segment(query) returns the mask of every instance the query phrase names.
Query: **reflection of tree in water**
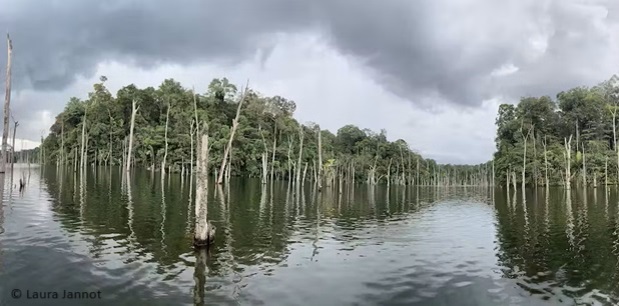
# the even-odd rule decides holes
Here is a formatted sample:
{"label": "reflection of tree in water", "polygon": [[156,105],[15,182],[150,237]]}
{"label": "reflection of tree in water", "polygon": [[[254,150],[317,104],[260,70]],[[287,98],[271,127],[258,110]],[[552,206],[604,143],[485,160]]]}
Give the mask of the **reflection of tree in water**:
{"label": "reflection of tree in water", "polygon": [[[4,199],[5,179],[5,175],[4,173],[0,173],[0,235],[3,235],[5,231],[4,226],[4,205],[5,207]],[[3,250],[4,250],[0,244],[0,268],[4,266],[3,261]],[[2,270],[0,270],[1,274]],[[9,187],[12,188],[12,186]]]}
{"label": "reflection of tree in water", "polygon": [[195,263],[193,278],[194,278],[194,282],[193,295],[194,305],[205,305],[205,295],[206,279],[207,271],[208,249],[206,248],[201,248],[194,251],[196,260]]}
{"label": "reflection of tree in water", "polygon": [[[99,169],[96,174],[100,176],[96,182],[89,180],[80,181],[78,176],[71,175],[60,181],[60,175],[51,170],[46,172],[45,181],[49,191],[52,203],[52,210],[60,216],[58,220],[62,226],[70,232],[81,232],[92,247],[93,256],[101,256],[111,252],[127,258],[128,262],[141,261],[157,262],[163,266],[172,266],[178,263],[184,263],[181,255],[187,252],[190,245],[190,238],[185,235],[185,221],[188,217],[184,200],[187,195],[180,195],[174,190],[179,178],[171,175],[167,179],[172,180],[171,187],[167,193],[161,184],[153,191],[147,173],[135,171],[128,178],[124,172],[115,167],[108,170]],[[86,172],[85,178],[87,179],[94,172]],[[98,248],[108,245],[108,249],[103,251]],[[119,245],[123,247],[111,249],[111,245]]]}
{"label": "reflection of tree in water", "polygon": [[[616,210],[614,218],[614,223],[612,227],[612,235],[611,233],[612,241],[612,253],[615,258],[615,265],[613,270],[612,279],[614,284],[615,284],[619,284],[619,207],[615,206],[615,210]],[[613,292],[615,295],[619,295],[619,288],[615,285],[613,288]]]}
{"label": "reflection of tree in water", "polygon": [[[619,232],[619,222],[614,225],[613,241],[606,241],[611,235],[606,224],[607,216],[602,216],[607,209],[602,205],[591,205],[591,198],[575,197],[583,202],[574,201],[573,191],[566,191],[562,189],[547,189],[542,200],[527,205],[529,217],[529,230],[527,231],[524,220],[524,210],[521,206],[507,203],[506,198],[513,200],[511,196],[496,194],[498,260],[505,278],[515,278],[520,287],[541,298],[558,299],[586,303],[591,303],[592,299],[608,302],[610,298],[604,294],[616,291],[617,282],[609,282],[609,279],[619,279],[617,273],[611,273],[612,269],[618,270],[616,257],[619,257],[619,240],[616,233]],[[612,260],[607,255],[612,252],[615,256]],[[612,251],[605,246],[614,244]],[[598,199],[606,201],[606,197]]]}
{"label": "reflection of tree in water", "polygon": [[[165,257],[167,255],[166,236],[165,228],[166,218],[166,201],[165,190],[163,182],[162,181],[161,188],[161,214],[160,212],[161,218],[161,226],[160,228],[161,238],[160,242],[162,250],[163,251]],[[170,181],[172,180],[167,180]]]}

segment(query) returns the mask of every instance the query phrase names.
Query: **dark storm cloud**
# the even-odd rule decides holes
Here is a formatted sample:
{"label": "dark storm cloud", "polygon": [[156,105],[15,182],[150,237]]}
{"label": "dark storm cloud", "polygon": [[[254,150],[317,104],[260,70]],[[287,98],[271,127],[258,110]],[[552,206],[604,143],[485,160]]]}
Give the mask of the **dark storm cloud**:
{"label": "dark storm cloud", "polygon": [[15,48],[15,74],[17,86],[31,86],[37,89],[62,89],[71,83],[78,75],[91,76],[95,71],[97,63],[103,60],[121,60],[145,67],[151,67],[161,63],[189,64],[200,60],[225,60],[240,61],[253,52],[260,44],[260,35],[282,30],[294,31],[306,25],[302,20],[310,20],[303,9],[292,9],[282,0],[277,7],[287,11],[276,18],[269,18],[269,5],[259,6],[257,1],[200,1],[196,0],[166,1],[82,1],[72,0],[54,1],[0,0],[0,7],[12,8],[0,14],[0,28],[4,28],[11,32]]}
{"label": "dark storm cloud", "polygon": [[[15,49],[15,90],[31,87],[38,90],[61,89],[67,86],[79,75],[90,77],[95,73],[97,63],[106,60],[120,60],[144,67],[153,67],[162,63],[189,64],[210,61],[235,63],[254,55],[258,48],[270,49],[268,35],[281,32],[319,31],[339,51],[364,63],[375,78],[388,90],[415,103],[423,103],[424,97],[431,96],[453,104],[476,106],[484,99],[501,93],[515,98],[521,95],[554,93],[567,87],[600,81],[600,73],[610,72],[607,63],[611,40],[606,28],[616,16],[616,7],[606,10],[608,1],[459,0],[419,0],[325,0],[305,1],[283,0],[228,0],[224,1],[188,0],[171,1],[121,0],[100,1],[68,0],[58,1],[0,0],[0,29],[5,28],[13,34]],[[504,64],[512,64],[519,68],[518,72],[509,76],[494,78],[489,75]],[[530,39],[535,34],[544,48],[536,51]]]}

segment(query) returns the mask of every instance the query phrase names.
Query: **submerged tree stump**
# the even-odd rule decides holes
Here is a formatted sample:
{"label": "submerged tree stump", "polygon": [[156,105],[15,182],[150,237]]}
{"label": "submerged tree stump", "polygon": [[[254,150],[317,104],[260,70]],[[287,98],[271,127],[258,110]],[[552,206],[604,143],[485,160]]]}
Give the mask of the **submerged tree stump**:
{"label": "submerged tree stump", "polygon": [[215,233],[215,227],[207,220],[208,178],[208,134],[204,133],[198,144],[199,152],[197,159],[197,171],[195,207],[195,221],[194,246],[199,247],[207,246],[213,241]]}
{"label": "submerged tree stump", "polygon": [[193,243],[194,247],[198,248],[207,247],[212,243],[213,243],[215,237],[216,227],[209,221],[207,222],[206,235],[206,239],[204,239],[195,234]]}

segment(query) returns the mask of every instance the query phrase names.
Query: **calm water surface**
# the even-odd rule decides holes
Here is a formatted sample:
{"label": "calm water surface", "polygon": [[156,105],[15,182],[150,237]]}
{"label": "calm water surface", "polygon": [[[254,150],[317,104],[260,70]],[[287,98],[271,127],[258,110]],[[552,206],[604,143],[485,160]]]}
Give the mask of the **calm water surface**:
{"label": "calm water surface", "polygon": [[[188,181],[173,173],[162,185],[159,175],[137,170],[126,185],[119,169],[90,169],[82,181],[74,171],[16,165],[13,177],[6,175],[0,215],[0,305],[403,305],[611,305],[619,303],[619,224],[618,195],[616,189],[574,190],[569,194],[559,189],[528,190],[526,194],[470,188],[367,187],[343,188],[343,194],[327,189],[319,194],[311,184],[298,191],[281,181],[265,187],[255,180],[234,180],[228,188],[209,188],[209,217],[217,227],[216,243],[209,252],[195,252],[191,245],[192,210]],[[60,292],[65,291],[101,291],[101,300],[26,299],[26,292]],[[12,187],[21,177],[29,184],[22,193]],[[10,297],[15,288],[23,291],[20,300]]]}

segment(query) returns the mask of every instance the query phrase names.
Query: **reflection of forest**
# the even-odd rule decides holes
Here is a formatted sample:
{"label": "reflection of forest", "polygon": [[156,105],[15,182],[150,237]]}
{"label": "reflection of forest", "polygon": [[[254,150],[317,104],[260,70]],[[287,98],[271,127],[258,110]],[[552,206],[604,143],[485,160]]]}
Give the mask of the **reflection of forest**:
{"label": "reflection of forest", "polygon": [[605,203],[610,196],[610,201],[617,202],[617,195],[604,188],[568,191],[552,188],[540,188],[536,190],[527,190],[525,205],[521,193],[512,191],[511,195],[502,194],[496,197],[498,260],[505,277],[518,279],[518,285],[533,294],[544,298],[563,297],[582,299],[596,298],[608,302],[610,298],[605,294],[619,295],[619,284],[609,281],[617,272],[617,256],[608,256],[613,253],[612,248],[617,242],[617,235],[613,233],[617,218],[616,214],[609,214],[609,209],[617,210],[616,205],[609,208]]}
{"label": "reflection of forest", "polygon": [[[315,243],[319,236],[318,227],[332,226],[344,231],[362,227],[368,222],[379,222],[411,212],[440,198],[448,198],[454,193],[447,188],[414,188],[403,186],[384,187],[380,186],[344,186],[341,192],[336,188],[324,188],[320,193],[311,183],[298,189],[283,182],[262,185],[258,180],[236,179],[228,186],[220,187],[210,186],[208,217],[217,228],[217,236],[208,261],[209,276],[240,274],[249,267],[276,265],[286,259],[290,244],[306,238]],[[157,272],[173,278],[193,262],[190,229],[193,219],[188,180],[181,180],[180,175],[169,175],[163,185],[158,177],[147,171],[137,170],[128,178],[117,168],[89,169],[82,180],[79,173],[59,167],[45,169],[44,180],[53,200],[52,208],[63,228],[70,232],[79,232],[88,243],[91,258],[107,261],[121,260],[126,263],[137,262],[157,263]],[[296,237],[299,232],[314,233],[309,237]],[[343,242],[347,237],[332,237]],[[469,194],[475,194],[475,189],[469,189]],[[332,231],[338,236],[341,231]]]}
{"label": "reflection of forest", "polygon": [[[124,187],[125,173],[116,168],[100,168],[95,171],[89,170],[83,183],[79,174],[75,175],[72,169],[50,169],[44,173],[44,180],[53,202],[51,206],[63,228],[70,232],[79,232],[89,244],[90,255],[95,259],[103,257],[113,261],[119,254],[129,262],[152,262],[158,264],[160,273],[178,273],[178,266],[191,265],[191,259],[186,258],[193,253],[188,225],[193,221],[193,210],[189,206],[189,187],[181,189],[181,185],[188,185],[177,175],[170,175],[162,186],[160,179],[152,177],[149,171],[137,171],[129,177],[130,185]],[[223,198],[212,185],[209,194],[209,217],[218,228],[218,233],[209,263],[209,274],[225,274],[224,270],[237,269],[245,265],[281,262],[284,258],[289,238],[291,225],[284,222],[285,190],[275,182],[273,198],[261,197],[262,191],[260,184],[248,183],[233,184],[230,188],[222,188]]]}

